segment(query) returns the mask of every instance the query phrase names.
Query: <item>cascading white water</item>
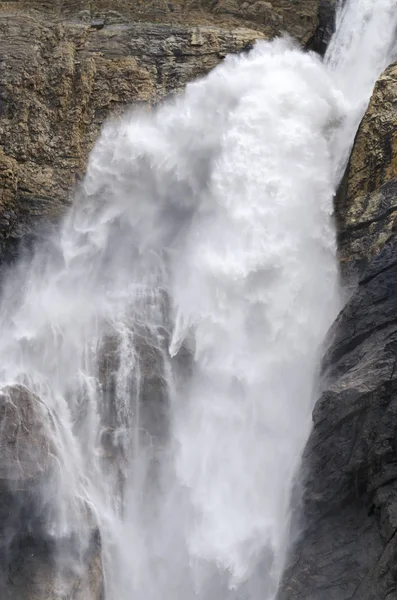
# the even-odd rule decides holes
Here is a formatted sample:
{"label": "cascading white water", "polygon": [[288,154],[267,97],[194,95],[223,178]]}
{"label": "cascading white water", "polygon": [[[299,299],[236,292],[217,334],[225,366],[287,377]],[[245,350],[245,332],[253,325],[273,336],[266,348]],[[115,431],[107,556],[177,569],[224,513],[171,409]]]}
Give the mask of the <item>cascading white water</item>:
{"label": "cascading white water", "polygon": [[354,136],[367,106],[377,77],[397,56],[397,13],[395,0],[345,0],[338,5],[336,24],[336,32],[331,41],[326,53],[325,62],[332,75],[335,86],[343,92],[346,104],[346,114],[344,122],[335,135],[333,153],[335,157],[335,179],[337,183],[342,176],[354,140]]}
{"label": "cascading white water", "polygon": [[[42,489],[42,501],[46,503],[46,534],[55,540],[75,539],[80,557],[89,543],[93,524],[97,524],[101,534],[107,600],[218,598],[269,599],[275,596],[287,549],[291,487],[309,430],[321,343],[338,307],[334,233],[331,215],[336,179],[375,79],[388,60],[394,33],[390,0],[350,0],[339,15],[339,26],[324,64],[286,40],[258,44],[248,55],[229,57],[207,77],[188,86],[184,94],[150,114],[134,112],[119,121],[107,124],[91,155],[87,175],[58,239],[38,250],[32,262],[15,270],[5,285],[1,306],[0,379],[4,396],[20,384],[36,397],[51,451],[51,474]],[[382,41],[373,38],[381,23],[386,23]],[[59,557],[59,588],[62,592],[62,556]]]}

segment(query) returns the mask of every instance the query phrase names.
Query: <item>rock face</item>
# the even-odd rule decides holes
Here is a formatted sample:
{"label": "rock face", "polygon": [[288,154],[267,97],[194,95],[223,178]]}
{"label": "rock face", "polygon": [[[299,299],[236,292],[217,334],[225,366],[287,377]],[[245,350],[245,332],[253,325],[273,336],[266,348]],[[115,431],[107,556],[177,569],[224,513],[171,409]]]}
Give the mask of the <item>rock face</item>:
{"label": "rock face", "polygon": [[397,63],[387,69],[377,82],[369,107],[358,131],[347,170],[336,200],[336,213],[339,236],[338,244],[343,274],[346,279],[356,279],[379,252],[387,240],[394,234],[397,223],[397,133],[396,125],[397,103]]}
{"label": "rock face", "polygon": [[397,104],[397,66],[393,65],[381,76],[376,86],[370,105],[359,129],[345,178],[337,199],[336,207],[339,230],[339,246],[345,281],[350,285],[359,280],[350,299],[330,332],[329,349],[324,360],[324,390],[313,412],[313,430],[304,455],[303,466],[307,486],[303,514],[303,534],[292,555],[281,596],[282,600],[349,600],[391,600],[397,598],[397,459],[397,241],[394,223],[397,212],[397,148],[396,144]]}
{"label": "rock face", "polygon": [[145,24],[109,25],[100,31],[82,23],[56,23],[23,13],[10,14],[2,12],[0,25],[5,35],[0,35],[0,139],[0,254],[15,252],[15,243],[34,230],[38,223],[45,225],[58,221],[68,204],[71,190],[84,172],[87,158],[104,120],[110,113],[116,114],[129,104],[155,102],[170,92],[185,85],[188,80],[209,70],[228,52],[240,50],[253,41],[258,34],[251,31],[222,31],[213,27],[199,28]]}
{"label": "rock face", "polygon": [[36,230],[38,225],[46,226],[58,221],[68,205],[71,191],[85,170],[87,158],[104,120],[111,114],[119,114],[127,105],[155,103],[169,94],[184,87],[188,81],[209,71],[228,53],[240,51],[251,46],[255,39],[274,35],[281,30],[287,30],[304,42],[312,35],[317,23],[316,18],[319,0],[296,0],[292,9],[290,0],[280,0],[271,2],[232,0],[149,0],[134,2],[130,0],[30,0],[8,1],[0,2],[0,260],[14,255],[20,239],[29,244],[31,232]]}
{"label": "rock face", "polygon": [[55,3],[51,0],[3,0],[2,4],[9,10],[22,8],[28,12],[39,11],[59,19],[71,18],[90,23],[97,28],[110,23],[140,22],[163,23],[174,25],[213,25],[227,29],[244,26],[258,30],[272,36],[282,31],[286,31],[304,43],[313,35],[320,0],[294,0],[293,4],[288,0],[118,0],[59,0]]}

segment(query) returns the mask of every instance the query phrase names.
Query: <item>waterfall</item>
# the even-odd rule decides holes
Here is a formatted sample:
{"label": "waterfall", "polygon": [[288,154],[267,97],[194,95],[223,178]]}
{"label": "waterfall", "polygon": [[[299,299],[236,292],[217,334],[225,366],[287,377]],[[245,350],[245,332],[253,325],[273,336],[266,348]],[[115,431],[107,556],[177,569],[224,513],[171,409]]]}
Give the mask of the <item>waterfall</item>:
{"label": "waterfall", "polygon": [[337,130],[333,144],[335,182],[342,177],[354,139],[355,133],[368,104],[375,82],[380,74],[397,56],[397,14],[395,0],[345,0],[337,5],[336,31],[328,47],[325,59],[326,64],[333,77],[334,85],[343,92],[346,104],[345,108],[346,114],[342,126]]}
{"label": "waterfall", "polygon": [[[250,53],[228,57],[206,77],[188,85],[185,92],[150,113],[136,110],[106,124],[90,157],[87,173],[59,233],[14,267],[3,284],[0,309],[0,405],[5,424],[0,433],[8,449],[3,475],[16,486],[36,484],[34,500],[39,532],[56,550],[59,598],[63,598],[65,572],[78,571],[94,536],[100,536],[105,583],[105,600],[150,600],[183,598],[271,600],[276,594],[288,546],[291,490],[311,423],[311,410],[316,397],[317,369],[324,337],[340,306],[331,202],[352,141],[377,76],[391,57],[396,23],[391,0],[350,0],[339,9],[337,30],[324,62],[284,39],[258,43]],[[22,428],[27,414],[36,428],[29,433]]]}

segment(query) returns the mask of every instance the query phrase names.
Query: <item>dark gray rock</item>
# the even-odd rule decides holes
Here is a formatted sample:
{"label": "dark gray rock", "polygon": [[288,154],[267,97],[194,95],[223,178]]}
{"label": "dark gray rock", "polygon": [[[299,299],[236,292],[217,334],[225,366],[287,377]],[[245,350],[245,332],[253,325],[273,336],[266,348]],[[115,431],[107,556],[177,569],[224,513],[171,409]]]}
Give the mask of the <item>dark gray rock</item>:
{"label": "dark gray rock", "polygon": [[397,320],[397,242],[393,237],[363,274],[356,290],[330,332],[329,349],[324,360],[324,390],[313,412],[313,430],[304,454],[303,471],[306,482],[302,520],[303,533],[292,554],[280,597],[284,600],[349,600],[390,600],[397,597]]}
{"label": "dark gray rock", "polygon": [[332,36],[335,30],[335,25],[336,7],[338,3],[338,0],[321,0],[318,11],[317,24],[313,34],[308,41],[306,45],[307,49],[315,52],[323,56],[325,53]]}

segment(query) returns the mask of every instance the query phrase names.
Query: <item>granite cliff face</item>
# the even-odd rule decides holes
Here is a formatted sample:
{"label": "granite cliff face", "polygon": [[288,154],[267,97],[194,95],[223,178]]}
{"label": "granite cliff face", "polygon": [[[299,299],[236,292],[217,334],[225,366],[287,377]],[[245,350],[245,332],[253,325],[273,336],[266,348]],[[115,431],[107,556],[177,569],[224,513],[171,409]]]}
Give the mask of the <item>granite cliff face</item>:
{"label": "granite cliff face", "polygon": [[304,532],[292,556],[282,598],[312,600],[342,600],[354,598],[362,600],[391,600],[397,597],[397,460],[397,248],[396,231],[397,201],[397,65],[391,65],[378,80],[369,107],[358,131],[346,174],[336,199],[336,207],[342,275],[352,296],[330,332],[329,349],[324,360],[324,390],[315,408],[313,416],[314,427],[304,455],[303,468],[307,484],[304,505]]}

